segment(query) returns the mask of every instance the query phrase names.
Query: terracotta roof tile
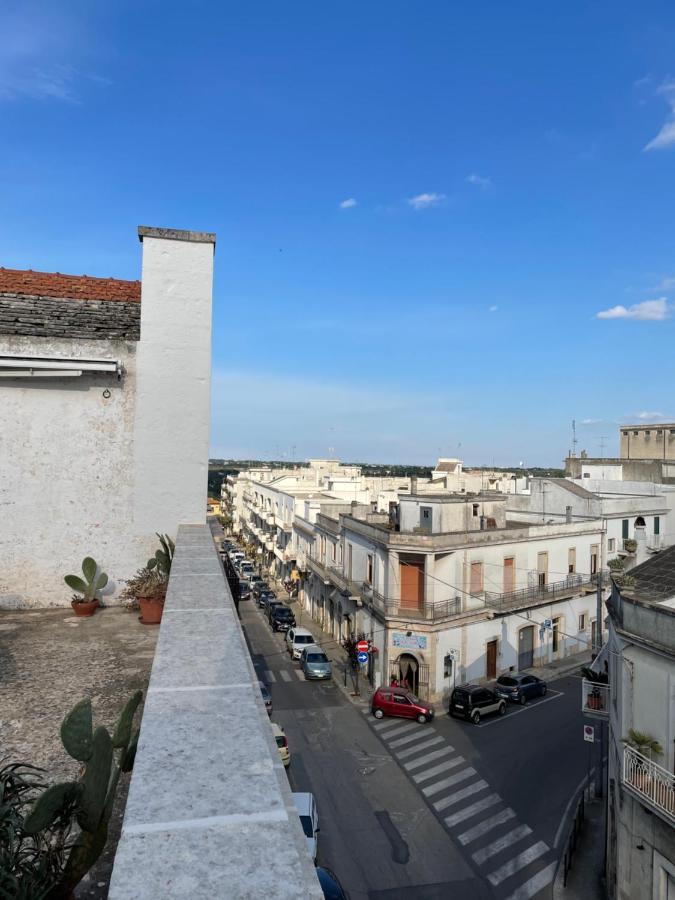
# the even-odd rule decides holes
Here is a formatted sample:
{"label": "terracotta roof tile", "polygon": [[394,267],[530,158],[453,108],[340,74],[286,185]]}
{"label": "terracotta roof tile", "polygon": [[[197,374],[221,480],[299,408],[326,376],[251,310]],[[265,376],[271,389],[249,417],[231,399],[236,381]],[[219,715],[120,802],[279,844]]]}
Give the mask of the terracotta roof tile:
{"label": "terracotta roof tile", "polygon": [[0,294],[7,293],[64,299],[108,301],[131,302],[141,303],[141,282],[107,278],[101,278],[84,275],[80,276],[41,272],[29,270],[14,270],[0,267]]}

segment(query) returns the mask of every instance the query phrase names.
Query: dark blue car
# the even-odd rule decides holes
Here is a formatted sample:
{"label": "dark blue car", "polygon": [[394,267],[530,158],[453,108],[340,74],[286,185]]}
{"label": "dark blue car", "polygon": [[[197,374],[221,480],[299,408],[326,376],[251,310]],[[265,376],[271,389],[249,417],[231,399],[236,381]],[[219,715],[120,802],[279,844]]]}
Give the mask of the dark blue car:
{"label": "dark blue car", "polygon": [[501,698],[524,705],[528,700],[546,695],[547,683],[533,675],[525,674],[502,675],[496,680],[495,691]]}

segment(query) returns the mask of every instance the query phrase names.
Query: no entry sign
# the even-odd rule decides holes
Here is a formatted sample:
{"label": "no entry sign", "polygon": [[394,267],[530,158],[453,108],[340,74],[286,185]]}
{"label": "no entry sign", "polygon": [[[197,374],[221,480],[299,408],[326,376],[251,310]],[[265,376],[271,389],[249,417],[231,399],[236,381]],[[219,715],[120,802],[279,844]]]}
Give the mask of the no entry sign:
{"label": "no entry sign", "polygon": [[368,641],[364,640],[360,640],[357,644],[357,651],[360,653],[367,653],[369,648]]}
{"label": "no entry sign", "polygon": [[594,742],[594,738],[595,732],[594,726],[590,725],[584,725],[584,741],[590,742]]}

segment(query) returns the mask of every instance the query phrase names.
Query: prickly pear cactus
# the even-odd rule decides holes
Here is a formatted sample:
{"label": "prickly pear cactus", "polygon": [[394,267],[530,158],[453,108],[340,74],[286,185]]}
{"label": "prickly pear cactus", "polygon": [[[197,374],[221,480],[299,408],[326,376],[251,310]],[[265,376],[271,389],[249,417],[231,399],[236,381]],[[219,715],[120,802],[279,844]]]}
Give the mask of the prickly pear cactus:
{"label": "prickly pear cactus", "polygon": [[68,575],[64,577],[64,580],[69,587],[78,593],[83,595],[85,601],[93,600],[97,598],[97,594],[108,584],[108,576],[104,571],[98,574],[98,565],[92,557],[86,557],[82,563],[82,570],[84,579],[76,575]]}
{"label": "prickly pear cactus", "polygon": [[68,858],[60,881],[49,894],[49,900],[60,900],[68,897],[101,855],[107,841],[108,825],[112,812],[120,774],[131,770],[136,751],[139,730],[133,731],[133,719],[142,699],[142,691],[137,691],[131,697],[120,714],[113,736],[102,725],[93,730],[91,703],[86,699],[77,704],[64,719],[61,728],[62,743],[68,754],[83,764],[81,776],[77,781],[53,785],[38,798],[24,821],[24,830],[31,835],[47,829],[59,818],[72,815],[82,831],[69,849]]}

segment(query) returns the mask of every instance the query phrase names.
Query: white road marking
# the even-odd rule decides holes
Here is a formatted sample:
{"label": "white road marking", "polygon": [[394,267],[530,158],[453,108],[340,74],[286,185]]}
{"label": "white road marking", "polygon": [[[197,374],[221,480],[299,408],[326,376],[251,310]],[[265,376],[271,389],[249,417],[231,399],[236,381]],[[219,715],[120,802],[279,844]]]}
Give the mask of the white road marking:
{"label": "white road marking", "polygon": [[445,823],[448,827],[452,827],[457,824],[479,813],[502,801],[498,794],[494,793],[471,805],[444,819]]}
{"label": "white road marking", "polygon": [[515,890],[506,900],[529,900],[550,883],[554,878],[556,867],[556,861],[540,871],[527,881]]}
{"label": "white road marking", "polygon": [[455,758],[441,763],[427,770],[412,776],[414,781],[418,783],[426,780],[447,770],[465,762],[465,760],[461,755]]}
{"label": "white road marking", "polygon": [[411,771],[413,769],[418,768],[433,760],[438,759],[447,754],[452,752],[448,746],[446,746],[438,750],[430,752],[410,762],[402,764],[407,771]]}
{"label": "white road marking", "polygon": [[511,808],[507,808],[487,819],[463,833],[458,835],[458,839],[463,846],[470,843],[486,834],[491,830],[503,824],[511,819],[515,818],[515,813]]}
{"label": "white road marking", "polygon": [[289,683],[292,679],[290,674],[286,670],[282,670],[278,673],[283,681]]}
{"label": "white road marking", "polygon": [[455,774],[432,784],[422,789],[422,793],[426,796],[431,796],[452,786],[476,775],[475,769],[469,767]]}
{"label": "white road marking", "polygon": [[510,719],[516,715],[530,711],[539,707],[539,706],[564,696],[564,692],[555,692],[549,691],[545,699],[540,699],[535,703],[527,704],[507,713],[505,716],[498,716],[487,721],[481,721],[478,727],[482,728],[487,727],[508,718]]}
{"label": "white road marking", "polygon": [[526,825],[521,825],[508,832],[497,840],[471,855],[475,862],[480,865],[493,856],[525,837],[532,833],[531,829]]}
{"label": "white road marking", "polygon": [[276,681],[276,677],[274,673],[270,670],[265,671],[265,676],[268,683],[275,683]]}
{"label": "white road marking", "polygon": [[[379,735],[386,740],[396,735],[405,734],[411,734],[411,731],[416,727],[408,723],[408,724],[399,725],[389,730],[382,730]],[[415,730],[414,736],[418,736],[418,732]]]}
{"label": "white road marking", "polygon": [[[410,734],[404,737],[391,741],[390,747],[397,747],[415,740],[423,739],[429,735],[429,731],[423,731],[419,732],[415,732],[414,734]],[[388,739],[388,735],[384,736]]]}
{"label": "white road marking", "polygon": [[440,812],[450,806],[455,804],[464,799],[489,787],[489,785],[484,780],[480,780],[440,800],[433,804],[436,809]]}
{"label": "white road marking", "polygon": [[437,744],[440,742],[442,743],[444,739],[440,736],[437,735],[411,747],[401,750],[397,750],[395,751],[399,759],[403,759],[417,753],[421,750]]}
{"label": "white road marking", "polygon": [[509,860],[496,870],[487,876],[491,884],[496,887],[503,881],[531,863],[549,850],[548,846],[542,841],[540,841],[531,846],[517,856]]}

